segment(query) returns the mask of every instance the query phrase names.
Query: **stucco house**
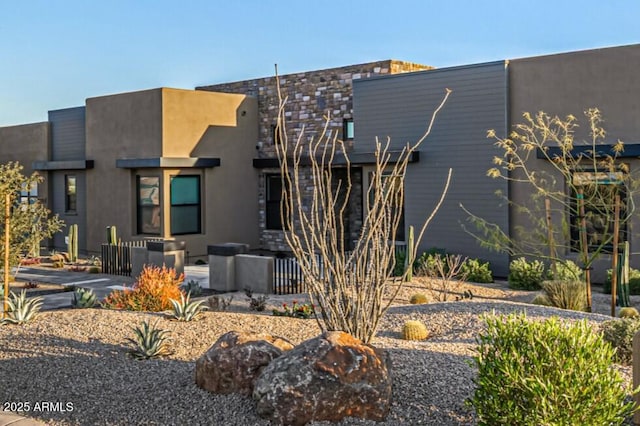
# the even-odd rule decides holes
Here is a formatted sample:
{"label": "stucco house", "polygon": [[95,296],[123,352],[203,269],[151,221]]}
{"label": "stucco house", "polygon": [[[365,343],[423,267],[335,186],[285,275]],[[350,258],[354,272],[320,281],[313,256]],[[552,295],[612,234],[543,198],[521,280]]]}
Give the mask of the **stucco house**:
{"label": "stucco house", "polygon": [[[84,106],[49,112],[48,122],[0,128],[0,161],[20,161],[28,171],[38,170],[46,180],[32,195],[42,199],[67,222],[80,225],[80,251],[97,254],[107,226],[116,225],[123,240],[153,237],[184,239],[192,259],[205,255],[208,244],[231,242],[249,243],[252,248],[286,252],[280,220],[280,169],[275,153],[278,101],[275,76],[183,90],[165,88],[89,98]],[[357,239],[365,209],[375,137],[391,138],[394,150],[421,136],[432,113],[449,87],[453,91],[432,132],[410,164],[405,185],[404,228],[420,225],[439,197],[447,170],[453,168],[453,180],[446,201],[422,241],[421,250],[438,247],[467,256],[489,260],[496,275],[506,277],[510,258],[505,254],[488,252],[461,228],[467,217],[459,204],[510,232],[527,221],[493,194],[498,189],[515,201],[526,202],[530,195],[525,188],[485,176],[497,152],[486,132],[491,128],[504,137],[525,111],[579,116],[585,109],[596,106],[602,110],[611,140],[626,141],[625,159],[633,171],[638,169],[640,82],[635,72],[640,64],[640,44],[438,69],[423,65],[390,60],[279,76],[282,92],[287,99],[285,114],[288,136],[294,140],[305,127],[304,137],[316,136],[328,116],[330,126],[345,142],[354,162],[350,172],[354,185],[348,215],[350,241]],[[640,243],[633,231],[638,224],[634,218],[627,230],[633,252]],[[52,240],[51,247],[64,248],[63,234]],[[534,159],[534,168],[549,168],[544,159]],[[586,129],[578,129],[576,140],[586,137]]]}

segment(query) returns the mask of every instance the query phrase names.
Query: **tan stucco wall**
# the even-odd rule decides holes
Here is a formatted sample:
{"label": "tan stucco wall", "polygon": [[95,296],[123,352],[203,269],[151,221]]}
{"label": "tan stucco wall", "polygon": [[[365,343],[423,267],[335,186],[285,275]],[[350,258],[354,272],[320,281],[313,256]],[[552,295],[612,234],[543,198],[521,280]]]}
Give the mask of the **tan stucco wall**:
{"label": "tan stucco wall", "polygon": [[[50,127],[48,122],[37,123],[4,127],[0,127],[0,163],[4,164],[11,161],[18,162],[24,167],[23,172],[27,176],[33,173],[32,165],[34,161],[48,161],[50,145]],[[49,196],[48,174],[45,172],[38,172],[44,179],[38,189],[38,196],[45,204],[48,200]]]}
{"label": "tan stucco wall", "polygon": [[100,244],[106,241],[105,230],[106,226],[117,225],[118,235],[124,241],[131,240],[136,225],[135,206],[135,181],[129,169],[116,168],[116,158],[147,158],[160,156],[162,147],[162,93],[160,89],[144,91],[91,98],[86,100],[86,157],[95,161],[94,168],[87,172],[87,238],[88,250],[96,252],[100,250]]}
{"label": "tan stucco wall", "polygon": [[[602,113],[604,120],[603,126],[607,132],[606,143],[614,143],[619,139],[628,143],[640,143],[640,78],[636,75],[640,65],[640,45],[627,46],[513,60],[509,64],[510,92],[510,120],[512,125],[522,122],[522,113],[526,111],[533,113],[542,110],[549,114],[564,117],[571,113],[577,117],[581,126],[576,132],[575,142],[588,139],[588,124],[583,113],[587,108],[598,107]],[[530,194],[513,183],[510,188],[510,197],[514,202],[526,204]],[[640,239],[636,231],[640,224],[637,217],[630,223],[631,251],[640,251]],[[595,266],[594,273],[597,281],[601,281],[605,270],[610,267],[610,256],[603,256],[603,260]],[[519,225],[526,225],[526,221],[512,210],[511,222],[512,228]],[[542,160],[534,159],[531,164],[535,169],[550,170],[549,164]],[[640,165],[639,159],[624,159],[632,166],[632,173],[638,173]],[[635,267],[640,267],[640,256],[631,256]],[[635,200],[636,206],[640,200]]]}
{"label": "tan stucco wall", "polygon": [[[174,237],[186,241],[191,256],[206,255],[206,245],[227,242],[246,243],[257,249],[259,241],[258,216],[258,170],[254,168],[252,161],[255,156],[258,133],[257,99],[241,95],[210,92],[163,89],[163,120],[164,124],[163,155],[167,157],[189,157],[220,158],[222,166],[214,168],[183,170],[183,174],[200,174],[203,197],[202,223],[203,235],[186,235]],[[177,170],[165,170],[165,183],[169,183],[170,176],[176,174]],[[168,185],[164,193],[169,196]],[[165,229],[169,236],[168,222]]]}
{"label": "tan stucco wall", "polygon": [[[254,247],[258,245],[258,172],[251,166],[257,140],[257,102],[247,96],[163,88],[87,99],[87,159],[95,159],[95,168],[87,174],[88,240],[90,250],[97,251],[105,238],[105,226],[117,225],[119,236],[123,241],[145,237],[136,233],[136,175],[160,176],[162,190],[160,202],[163,207],[160,235],[170,239],[170,177],[177,174],[196,174],[201,176],[202,211],[202,234],[174,236],[186,242],[191,256],[206,255],[206,246],[213,243],[233,241],[247,243]],[[131,169],[116,168],[116,159],[148,159],[162,157],[177,158],[200,157],[221,158],[221,167],[172,169],[149,168]]]}

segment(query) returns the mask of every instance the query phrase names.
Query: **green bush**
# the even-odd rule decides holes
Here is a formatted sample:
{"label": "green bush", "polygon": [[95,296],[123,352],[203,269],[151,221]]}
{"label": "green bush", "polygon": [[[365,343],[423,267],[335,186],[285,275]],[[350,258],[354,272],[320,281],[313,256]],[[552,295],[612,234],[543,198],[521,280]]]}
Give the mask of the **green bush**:
{"label": "green bush", "polygon": [[556,262],[557,276],[554,278],[550,269],[548,275],[549,279],[561,281],[580,281],[584,280],[584,272],[581,267],[574,262],[570,260],[566,260],[565,262]]}
{"label": "green bush", "polygon": [[545,267],[543,262],[536,260],[529,262],[523,256],[510,262],[508,280],[509,287],[513,289],[530,290],[539,290],[543,281],[545,278]]}
{"label": "green bush", "polygon": [[476,410],[479,425],[620,425],[634,412],[633,402],[625,402],[628,390],[619,372],[610,366],[614,351],[612,347],[584,321],[564,325],[555,317],[542,322],[529,322],[523,314],[504,317],[485,316],[487,331],[477,337],[478,349],[474,361],[479,373],[475,381],[476,389],[469,402]]}
{"label": "green bush", "polygon": [[[629,272],[629,294],[634,295],[640,295],[640,270],[635,269],[631,268]],[[611,277],[612,271],[610,268],[607,272],[607,277],[603,285],[603,291],[606,295],[611,293]],[[618,283],[619,288],[620,283]]]}
{"label": "green bush", "polygon": [[564,309],[580,311],[584,311],[587,306],[587,299],[585,283],[580,281],[567,281],[551,280],[542,282],[542,288],[551,306]]}
{"label": "green bush", "polygon": [[632,365],[632,343],[634,335],[640,331],[640,318],[622,318],[606,321],[601,325],[601,329],[604,340],[616,349],[615,360],[624,365]]}
{"label": "green bush", "polygon": [[419,257],[417,257],[414,263],[414,275],[421,276],[438,277],[441,275],[437,266],[438,259],[441,260],[445,270],[444,271],[446,275],[448,272],[448,265],[445,259],[447,254],[446,250],[438,248],[432,248],[422,253]]}
{"label": "green bush", "polygon": [[479,283],[493,283],[493,276],[492,272],[490,268],[489,262],[483,262],[478,259],[467,259],[462,265],[460,269],[460,274],[465,277],[467,281]]}

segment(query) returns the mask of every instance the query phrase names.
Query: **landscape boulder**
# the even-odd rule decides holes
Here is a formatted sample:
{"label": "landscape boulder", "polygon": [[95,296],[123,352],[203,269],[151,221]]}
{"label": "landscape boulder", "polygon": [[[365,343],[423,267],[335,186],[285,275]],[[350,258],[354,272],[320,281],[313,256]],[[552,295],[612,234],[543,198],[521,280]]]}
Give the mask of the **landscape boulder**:
{"label": "landscape boulder", "polygon": [[246,395],[251,395],[256,378],[267,365],[274,359],[282,355],[284,351],[292,350],[293,345],[284,339],[266,334],[261,334],[231,331],[221,336],[215,344],[203,355],[196,362],[195,379],[198,386],[211,392],[224,394],[237,392]]}
{"label": "landscape boulder", "polygon": [[261,417],[269,419],[276,424],[295,425],[303,425],[311,421],[338,421],[348,416],[381,421],[387,416],[391,405],[392,386],[390,374],[390,362],[387,352],[366,344],[344,332],[332,331],[304,342],[271,362],[262,372],[255,383],[253,397],[257,402],[257,412]]}

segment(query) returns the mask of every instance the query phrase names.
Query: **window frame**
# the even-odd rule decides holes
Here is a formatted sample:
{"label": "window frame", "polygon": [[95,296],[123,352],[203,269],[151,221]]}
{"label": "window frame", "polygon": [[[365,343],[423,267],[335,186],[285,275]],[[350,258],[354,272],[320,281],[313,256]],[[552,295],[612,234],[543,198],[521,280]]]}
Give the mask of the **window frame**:
{"label": "window frame", "polygon": [[[573,171],[571,175],[572,183],[569,188],[570,194],[569,222],[570,228],[569,234],[570,242],[570,252],[575,253],[580,252],[580,235],[579,230],[581,226],[581,220],[578,201],[578,194],[573,191],[578,187],[591,185],[602,186],[610,186],[614,185],[618,188],[621,202],[621,210],[624,211],[628,208],[628,191],[626,183],[629,174],[622,171],[609,172],[592,169],[578,169]],[[587,232],[587,248],[589,252],[600,247],[602,254],[613,254],[613,242],[604,245],[598,244],[591,244],[594,233]],[[628,234],[628,221],[620,222],[619,235],[620,241],[624,241]],[[588,183],[584,184],[576,183],[578,174],[590,174],[596,178],[586,178],[596,183]],[[584,206],[586,216],[591,212],[603,211],[595,207],[589,208],[589,206],[585,201]],[[607,231],[606,235],[613,235],[613,222],[606,225]],[[612,215],[614,207],[610,207]],[[603,223],[607,223],[606,219]]]}
{"label": "window frame", "polygon": [[[162,218],[160,196],[161,198],[161,180],[160,176],[152,175],[136,175],[136,230],[138,235],[161,235],[161,230]],[[152,191],[149,198],[153,204],[142,204],[141,189],[141,179],[155,179],[157,182],[157,203],[154,203],[152,195]],[[151,222],[153,226],[154,214],[157,219],[157,232],[149,232],[144,229],[143,218],[143,210],[151,208]]]}
{"label": "window frame", "polygon": [[[76,174],[64,174],[65,190],[65,214],[77,214],[77,184],[78,182]],[[70,184],[73,179],[73,185]]]}
{"label": "window frame", "polygon": [[[171,235],[185,235],[202,234],[202,188],[201,175],[197,174],[179,174],[170,176],[169,187],[170,230]],[[184,203],[174,204],[173,193],[173,183],[175,179],[181,180],[182,179],[195,179],[197,186],[196,195],[197,193],[197,202],[193,203]],[[192,208],[197,206],[197,220],[196,218],[197,227],[183,232],[175,232],[174,227],[174,215],[179,208]]]}
{"label": "window frame", "polygon": [[27,182],[23,182],[19,196],[20,204],[25,204],[30,205],[35,204],[38,200],[38,182],[33,180],[27,189]]}
{"label": "window frame", "polygon": [[[265,230],[281,231],[284,230],[283,218],[281,213],[282,193],[282,175],[278,173],[268,173],[264,175],[265,177]],[[277,191],[277,199],[273,199],[274,192],[271,188],[272,184],[271,183],[274,179],[278,184],[279,190]],[[273,218],[273,210],[277,205],[277,216]]]}
{"label": "window frame", "polygon": [[[355,131],[353,118],[347,118],[343,119],[343,139],[346,141],[350,141],[354,140]],[[351,132],[348,132],[350,128]]]}

